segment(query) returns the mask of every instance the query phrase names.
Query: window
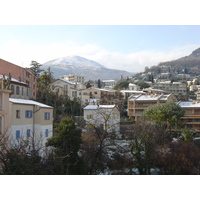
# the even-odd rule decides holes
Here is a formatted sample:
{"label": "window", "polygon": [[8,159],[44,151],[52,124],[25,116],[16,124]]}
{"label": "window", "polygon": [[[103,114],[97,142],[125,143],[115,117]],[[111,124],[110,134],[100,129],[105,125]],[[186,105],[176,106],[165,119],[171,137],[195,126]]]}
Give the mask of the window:
{"label": "window", "polygon": [[19,120],[20,116],[20,110],[16,110],[16,118],[18,118]]}
{"label": "window", "polygon": [[44,120],[50,120],[50,112],[44,112]]}
{"label": "window", "polygon": [[27,137],[30,137],[30,129],[27,129]]}
{"label": "window", "polygon": [[29,92],[27,87],[26,94],[26,96],[29,96]]}
{"label": "window", "polygon": [[119,119],[119,115],[118,114],[114,114],[114,119]]}
{"label": "window", "polygon": [[96,126],[93,124],[87,124],[87,128],[94,128]]}
{"label": "window", "polygon": [[45,136],[48,137],[48,129],[46,129],[45,132]]}
{"label": "window", "polygon": [[90,115],[85,116],[88,118],[86,119],[93,119],[93,115],[90,114]]}
{"label": "window", "polygon": [[20,137],[20,130],[16,130],[16,139],[19,139]]}
{"label": "window", "polygon": [[110,115],[106,115],[105,118],[107,121],[110,117]]}
{"label": "window", "polygon": [[106,128],[110,128],[110,124],[106,124]]}
{"label": "window", "polygon": [[26,110],[25,113],[25,118],[32,118],[33,114],[33,111],[29,110]]}
{"label": "window", "polygon": [[11,94],[14,94],[14,85],[11,85]]}
{"label": "window", "polygon": [[18,85],[16,88],[16,94],[19,95],[20,93],[20,89]]}

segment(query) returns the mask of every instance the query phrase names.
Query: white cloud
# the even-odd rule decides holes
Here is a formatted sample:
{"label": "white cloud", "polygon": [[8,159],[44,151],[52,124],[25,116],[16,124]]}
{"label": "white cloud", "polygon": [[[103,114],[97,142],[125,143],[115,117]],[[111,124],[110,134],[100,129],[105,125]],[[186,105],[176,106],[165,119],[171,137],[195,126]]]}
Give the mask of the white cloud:
{"label": "white cloud", "polygon": [[158,65],[158,63],[175,59],[188,55],[194,50],[200,46],[198,45],[189,45],[185,46],[175,47],[167,51],[160,51],[150,50],[135,52],[128,54],[124,54],[117,52],[110,52],[98,46],[89,44],[81,46],[71,42],[61,43],[55,43],[50,45],[42,46],[33,46],[23,45],[17,40],[11,40],[6,43],[0,47],[0,58],[23,67],[29,67],[32,60],[36,60],[38,62],[42,64],[46,62],[54,59],[71,55],[76,55],[84,57],[98,62],[108,68],[124,70],[132,72],[139,72],[143,71],[146,66]]}

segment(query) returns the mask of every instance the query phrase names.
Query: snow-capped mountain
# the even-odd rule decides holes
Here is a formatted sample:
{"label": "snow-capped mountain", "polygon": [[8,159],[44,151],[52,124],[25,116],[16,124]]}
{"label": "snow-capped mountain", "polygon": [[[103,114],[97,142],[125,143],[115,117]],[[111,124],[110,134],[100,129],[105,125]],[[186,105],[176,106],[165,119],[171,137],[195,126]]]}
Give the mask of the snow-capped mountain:
{"label": "snow-capped mountain", "polygon": [[69,57],[65,57],[49,61],[43,64],[41,68],[46,70],[49,66],[50,67],[52,72],[53,72],[54,77],[57,78],[62,75],[67,75],[71,74],[84,76],[86,81],[90,79],[92,80],[96,80],[100,79],[102,80],[109,79],[120,79],[121,76],[125,77],[133,74],[122,70],[119,70],[109,69],[102,65],[97,62],[78,56],[67,56]]}

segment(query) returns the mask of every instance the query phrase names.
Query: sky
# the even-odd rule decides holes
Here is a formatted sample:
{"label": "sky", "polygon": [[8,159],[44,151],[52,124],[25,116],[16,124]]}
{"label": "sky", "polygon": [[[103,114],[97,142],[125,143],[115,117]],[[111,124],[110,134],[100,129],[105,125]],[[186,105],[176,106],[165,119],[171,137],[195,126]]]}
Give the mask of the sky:
{"label": "sky", "polygon": [[196,49],[200,47],[200,30],[198,11],[197,0],[191,0],[189,5],[186,1],[181,1],[181,8],[180,2],[171,0],[165,1],[154,0],[150,1],[144,0],[136,1],[124,0],[122,1],[106,0],[96,1],[88,0],[82,1],[78,0],[68,1],[60,0],[54,1],[38,0],[32,1],[18,0],[17,2],[13,0],[8,0],[1,3],[0,22],[0,58],[23,67],[29,67],[32,59],[42,64],[51,60],[63,57],[75,55],[83,57],[98,62],[108,68],[124,70],[135,73],[143,71],[146,66],[150,67],[161,62],[177,59],[190,54]]}
{"label": "sky", "polygon": [[159,64],[157,63],[176,59],[188,55],[196,49],[200,47],[200,25],[0,25],[0,58],[23,67],[30,67],[31,60],[35,60],[40,63],[43,64],[48,61],[58,58],[75,55],[83,57],[98,62],[108,68],[124,70],[131,72],[142,72],[146,66],[151,66]]}

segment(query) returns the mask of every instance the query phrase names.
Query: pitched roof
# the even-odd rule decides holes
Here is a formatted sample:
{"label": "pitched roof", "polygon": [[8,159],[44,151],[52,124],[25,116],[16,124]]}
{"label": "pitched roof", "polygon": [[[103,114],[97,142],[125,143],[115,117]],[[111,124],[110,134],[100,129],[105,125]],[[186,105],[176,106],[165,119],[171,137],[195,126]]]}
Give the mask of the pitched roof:
{"label": "pitched roof", "polygon": [[88,105],[83,109],[87,110],[85,109],[89,110],[100,109],[111,109],[115,107],[115,105]]}
{"label": "pitched roof", "polygon": [[32,105],[36,105],[40,107],[47,108],[54,108],[51,106],[47,106],[49,105],[44,104],[31,100],[23,99],[9,98],[9,101],[13,103],[20,104]]}

